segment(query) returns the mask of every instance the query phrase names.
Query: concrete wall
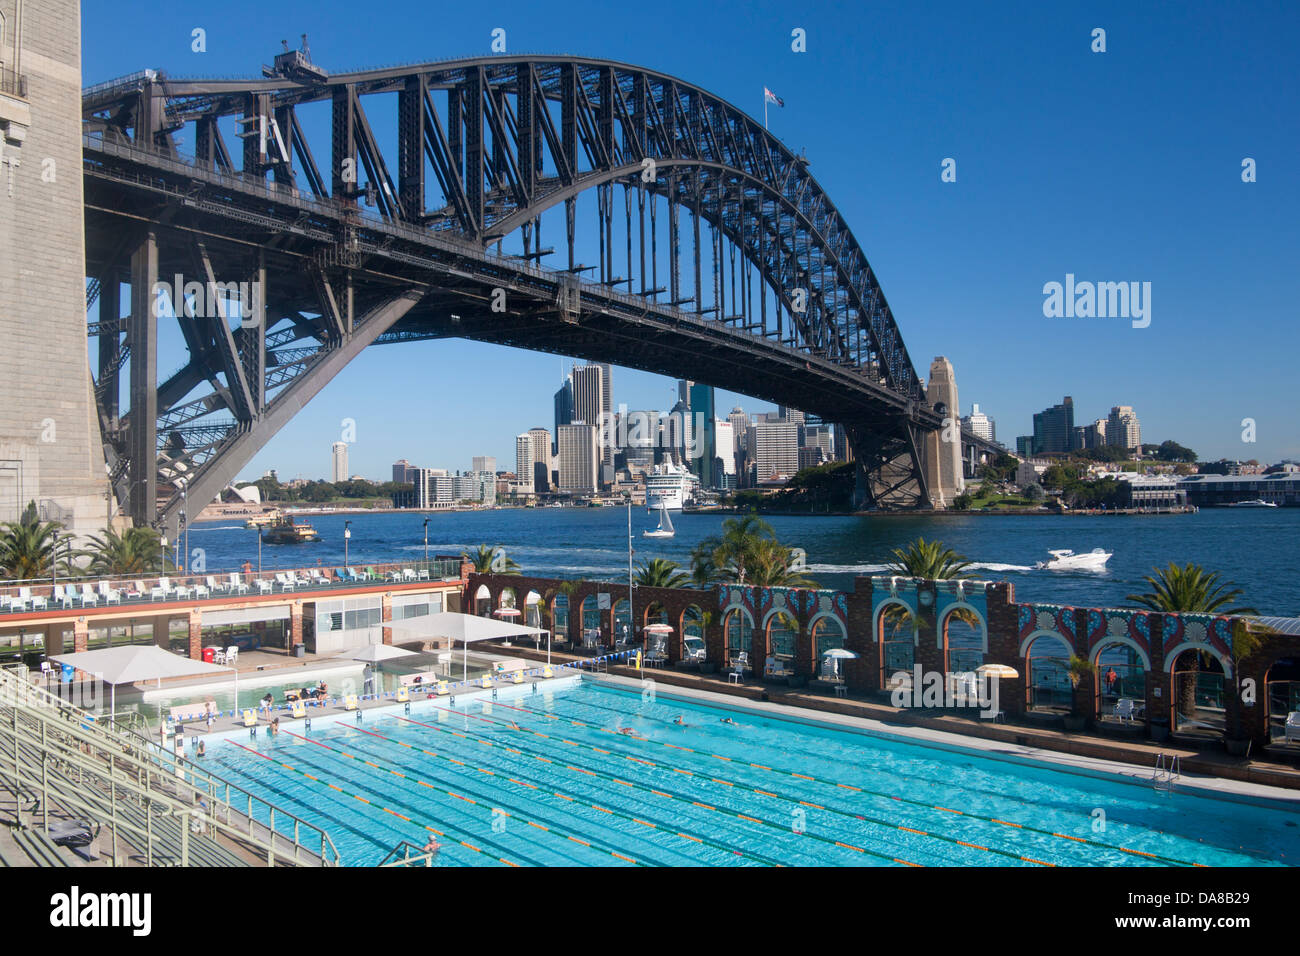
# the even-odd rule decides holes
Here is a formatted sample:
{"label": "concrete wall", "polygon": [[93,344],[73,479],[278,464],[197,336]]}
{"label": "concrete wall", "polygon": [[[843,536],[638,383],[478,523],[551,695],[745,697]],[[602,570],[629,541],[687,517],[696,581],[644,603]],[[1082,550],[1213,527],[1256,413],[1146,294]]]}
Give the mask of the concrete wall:
{"label": "concrete wall", "polygon": [[20,50],[4,54],[6,72],[17,66],[28,82],[26,99],[0,94],[0,124],[5,126],[0,164],[0,339],[5,345],[0,351],[0,520],[11,520],[31,499],[44,507],[45,515],[83,533],[103,528],[108,514],[108,485],[93,398],[87,354],[81,156],[81,42],[78,0],[0,0],[6,23],[6,48],[14,38],[21,18]]}

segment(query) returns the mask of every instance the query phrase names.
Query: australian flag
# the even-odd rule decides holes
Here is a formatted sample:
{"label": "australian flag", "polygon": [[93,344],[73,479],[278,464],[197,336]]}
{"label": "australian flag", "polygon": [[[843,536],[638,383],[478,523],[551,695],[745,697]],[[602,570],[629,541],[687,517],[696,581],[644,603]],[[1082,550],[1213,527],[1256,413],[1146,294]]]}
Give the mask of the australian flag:
{"label": "australian flag", "polygon": [[784,107],[784,101],[769,89],[764,87],[765,102],[773,103],[779,107]]}

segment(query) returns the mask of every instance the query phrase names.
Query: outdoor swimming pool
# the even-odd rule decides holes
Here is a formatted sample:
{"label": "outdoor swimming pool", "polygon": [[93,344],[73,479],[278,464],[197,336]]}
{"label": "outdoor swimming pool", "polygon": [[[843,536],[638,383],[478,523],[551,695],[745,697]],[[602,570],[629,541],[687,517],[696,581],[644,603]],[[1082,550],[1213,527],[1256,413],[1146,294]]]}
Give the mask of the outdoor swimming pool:
{"label": "outdoor swimming pool", "polygon": [[402,839],[422,847],[434,831],[443,846],[436,865],[1204,865],[1287,865],[1300,858],[1300,814],[1268,806],[1156,790],[1143,785],[925,746],[811,721],[791,720],[709,702],[643,694],[596,680],[502,689],[497,702],[479,697],[412,701],[409,716],[400,707],[305,728],[292,721],[275,738],[235,735],[208,750],[207,767],[328,831],[347,865],[377,864]]}

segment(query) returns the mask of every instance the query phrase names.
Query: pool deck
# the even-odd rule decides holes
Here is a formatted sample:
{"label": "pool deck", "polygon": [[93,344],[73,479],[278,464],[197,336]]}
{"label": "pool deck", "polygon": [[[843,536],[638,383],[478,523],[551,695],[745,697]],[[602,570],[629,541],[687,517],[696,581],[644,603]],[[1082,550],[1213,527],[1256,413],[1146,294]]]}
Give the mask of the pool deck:
{"label": "pool deck", "polygon": [[[1081,732],[1073,733],[1022,723],[1000,723],[979,718],[898,708],[860,696],[837,697],[805,690],[791,690],[749,678],[741,684],[729,682],[725,673],[705,675],[693,671],[613,665],[607,670],[611,678],[630,678],[638,688],[645,677],[689,696],[741,698],[749,706],[783,716],[845,724],[870,732],[1017,759],[1049,762],[1081,772],[1116,774],[1151,784],[1157,756],[1178,756],[1181,770],[1180,789],[1198,789],[1227,796],[1300,802],[1300,769],[1281,762],[1233,757],[1211,745],[1201,748],[1184,741],[1151,742],[1141,738],[1125,739]],[[518,645],[500,649],[501,655],[545,661],[547,652]],[[552,650],[551,659],[556,664],[581,661],[586,658]],[[494,647],[482,643],[477,649],[486,653]]]}

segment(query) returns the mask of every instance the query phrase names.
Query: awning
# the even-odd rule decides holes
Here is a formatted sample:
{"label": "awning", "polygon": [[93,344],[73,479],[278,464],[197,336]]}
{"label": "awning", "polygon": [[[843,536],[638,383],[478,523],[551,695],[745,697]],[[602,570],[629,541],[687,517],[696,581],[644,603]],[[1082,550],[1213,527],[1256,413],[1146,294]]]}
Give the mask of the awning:
{"label": "awning", "polygon": [[154,645],[129,645],[118,647],[53,656],[48,659],[57,663],[70,666],[93,675],[111,685],[130,684],[149,680],[221,674],[228,676],[231,669],[181,656]]}
{"label": "awning", "polygon": [[351,655],[352,660],[367,662],[375,662],[400,657],[415,656],[416,652],[384,644],[373,644],[359,650]]}
{"label": "awning", "polygon": [[457,612],[442,612],[383,624],[392,631],[394,643],[405,643],[437,637],[446,637],[463,643],[519,636],[546,635],[548,630]]}

